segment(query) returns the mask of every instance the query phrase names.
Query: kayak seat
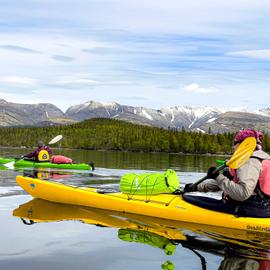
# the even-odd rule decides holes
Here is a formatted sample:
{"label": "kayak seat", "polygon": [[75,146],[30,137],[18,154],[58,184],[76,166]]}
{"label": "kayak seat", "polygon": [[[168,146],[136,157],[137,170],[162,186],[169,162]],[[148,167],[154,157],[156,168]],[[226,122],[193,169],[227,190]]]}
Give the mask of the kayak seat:
{"label": "kayak seat", "polygon": [[238,217],[247,217],[266,218],[270,218],[270,200],[266,201],[262,200],[263,201],[256,201],[252,196],[244,202],[240,203],[232,200],[227,201],[225,204],[221,198],[220,200],[208,197],[200,196],[195,196],[183,194],[183,198],[184,200],[194,205],[207,209],[219,212],[227,213],[232,214]]}
{"label": "kayak seat", "polygon": [[223,200],[220,200],[208,197],[202,196],[195,196],[183,194],[183,199],[187,202],[200,207],[211,210],[221,212],[232,214],[234,214],[236,213],[237,205],[239,205],[233,202],[224,204]]}

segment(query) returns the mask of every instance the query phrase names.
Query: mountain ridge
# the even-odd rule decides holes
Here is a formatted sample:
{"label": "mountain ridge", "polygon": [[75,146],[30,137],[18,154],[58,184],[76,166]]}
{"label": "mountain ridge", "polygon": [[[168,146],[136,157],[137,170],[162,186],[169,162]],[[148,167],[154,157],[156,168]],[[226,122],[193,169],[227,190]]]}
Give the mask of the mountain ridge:
{"label": "mountain ridge", "polygon": [[39,126],[60,125],[74,123],[93,118],[112,118],[144,125],[154,126],[169,129],[167,128],[184,129],[190,131],[196,131],[217,133],[234,132],[242,128],[256,128],[264,131],[270,133],[270,108],[265,108],[251,112],[246,109],[227,109],[214,107],[200,106],[175,106],[156,109],[148,108],[140,106],[136,107],[128,105],[124,105],[114,102],[107,103],[101,102],[97,102],[92,100],[71,106],[64,112],[54,105],[50,103],[28,104],[23,104],[8,102],[4,99],[0,99],[0,126]]}

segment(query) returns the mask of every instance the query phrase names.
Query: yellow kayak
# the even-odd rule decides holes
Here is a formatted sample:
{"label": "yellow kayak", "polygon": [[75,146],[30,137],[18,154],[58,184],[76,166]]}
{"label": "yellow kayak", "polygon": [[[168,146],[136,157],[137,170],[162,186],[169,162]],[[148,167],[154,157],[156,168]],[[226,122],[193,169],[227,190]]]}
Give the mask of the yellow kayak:
{"label": "yellow kayak", "polygon": [[97,189],[91,188],[85,188],[70,186],[64,184],[40,180],[21,176],[17,176],[16,181],[25,191],[34,197],[53,202],[91,207],[121,212],[160,218],[170,220],[194,223],[213,226],[251,231],[270,233],[270,218],[252,218],[236,217],[233,215],[205,209],[191,204],[183,200],[181,195],[164,194],[148,196],[140,195],[131,195],[120,193],[109,193],[103,194],[99,193]]}

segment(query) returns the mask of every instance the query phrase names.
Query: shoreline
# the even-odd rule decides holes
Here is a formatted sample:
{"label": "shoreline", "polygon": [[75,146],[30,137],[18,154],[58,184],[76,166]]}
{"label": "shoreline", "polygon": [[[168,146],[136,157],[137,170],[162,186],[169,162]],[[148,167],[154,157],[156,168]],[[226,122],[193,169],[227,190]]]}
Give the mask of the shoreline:
{"label": "shoreline", "polygon": [[[52,149],[69,150],[73,151],[77,150],[90,151],[94,151],[107,152],[105,151],[112,152],[119,152],[136,153],[155,154],[162,154],[179,155],[186,156],[184,155],[191,156],[197,156],[195,155],[202,156],[216,156],[225,157],[230,156],[230,154],[220,153],[213,154],[207,153],[199,154],[201,153],[189,153],[177,152],[179,153],[173,152],[159,152],[151,151],[147,152],[143,151],[134,151],[122,150],[104,149],[95,149],[77,148],[66,148],[60,147],[62,148],[55,147],[51,147]],[[24,146],[0,146],[0,149],[34,149],[32,148],[28,148]]]}

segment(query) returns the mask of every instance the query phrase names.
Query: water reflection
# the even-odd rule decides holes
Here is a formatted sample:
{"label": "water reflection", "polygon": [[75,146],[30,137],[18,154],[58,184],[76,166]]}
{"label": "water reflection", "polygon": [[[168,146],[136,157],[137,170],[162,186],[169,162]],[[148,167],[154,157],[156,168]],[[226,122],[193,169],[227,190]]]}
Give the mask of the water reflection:
{"label": "water reflection", "polygon": [[[202,269],[207,269],[207,260],[202,253],[208,253],[224,257],[218,269],[226,270],[231,269],[239,270],[264,269],[270,269],[269,256],[270,244],[269,233],[262,233],[229,229],[204,225],[172,221],[131,214],[124,214],[117,212],[109,211],[78,206],[59,204],[45,201],[40,199],[34,199],[26,203],[21,205],[13,211],[13,215],[20,218],[24,224],[33,226],[37,223],[44,222],[51,222],[71,220],[76,220],[84,223],[97,225],[103,227],[109,227],[118,228],[118,238],[123,241],[152,246],[161,250],[168,256],[173,255],[178,248],[182,248],[187,249],[200,259]],[[169,258],[161,264],[161,268],[166,269],[176,269],[173,261]]]}
{"label": "water reflection", "polygon": [[23,174],[23,176],[35,178],[43,180],[59,180],[71,178],[74,173],[62,171],[57,171],[45,169],[41,168],[42,169],[26,170],[21,170],[21,171]]}

